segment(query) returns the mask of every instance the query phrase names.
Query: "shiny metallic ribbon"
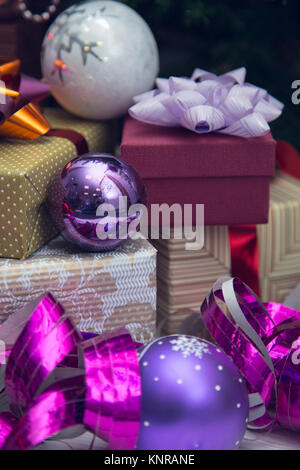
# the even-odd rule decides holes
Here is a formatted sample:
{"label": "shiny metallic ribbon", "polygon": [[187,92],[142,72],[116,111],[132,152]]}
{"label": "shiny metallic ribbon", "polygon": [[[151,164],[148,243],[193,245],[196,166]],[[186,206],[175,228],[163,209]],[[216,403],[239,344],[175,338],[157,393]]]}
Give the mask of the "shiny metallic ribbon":
{"label": "shiny metallic ribbon", "polygon": [[259,297],[260,293],[259,272],[259,250],[256,225],[234,225],[228,227],[228,231],[231,259],[231,276],[236,277],[242,279]]}
{"label": "shiny metallic ribbon", "polygon": [[300,312],[277,303],[271,303],[262,304],[251,289],[238,278],[229,278],[225,277],[219,279],[214,285],[201,307],[201,315],[213,339],[233,361],[248,384],[250,407],[250,428],[269,430],[274,426],[280,425],[295,431],[300,431]]}
{"label": "shiny metallic ribbon", "polygon": [[271,130],[268,123],[279,117],[283,108],[283,104],[272,96],[268,92],[245,81],[246,69],[242,67],[219,76],[201,69],[195,69],[191,78],[173,77],[167,79],[159,78],[155,81],[158,88],[134,97],[135,104],[129,109],[129,113],[133,118],[149,124],[172,127],[181,126],[200,134],[211,132],[215,132],[244,137],[253,137],[265,135]]}
{"label": "shiny metallic ribbon", "polygon": [[0,340],[6,344],[8,356],[5,372],[5,389],[0,396],[5,393],[10,408],[0,413],[0,448],[11,450],[27,450],[33,448],[48,438],[72,426],[81,425],[108,443],[110,449],[130,450],[135,448],[139,430],[140,416],[141,383],[136,345],[125,328],[105,335],[82,334],[77,330],[71,317],[64,314],[63,308],[49,293],[12,315],[0,328]]}
{"label": "shiny metallic ribbon", "polygon": [[47,133],[50,129],[50,125],[43,116],[38,107],[34,102],[38,101],[47,95],[50,89],[48,85],[30,77],[20,74],[20,60],[16,60],[0,65],[0,135],[7,137],[18,138],[32,140]]}

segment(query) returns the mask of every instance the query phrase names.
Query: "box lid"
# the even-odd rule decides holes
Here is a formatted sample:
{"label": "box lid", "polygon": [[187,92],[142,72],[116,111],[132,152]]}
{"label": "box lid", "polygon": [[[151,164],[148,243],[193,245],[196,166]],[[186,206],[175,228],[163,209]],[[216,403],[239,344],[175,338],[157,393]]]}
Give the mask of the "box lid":
{"label": "box lid", "polygon": [[275,169],[275,154],[276,142],[270,133],[262,137],[246,138],[217,134],[204,134],[200,135],[183,128],[174,128],[151,125],[140,122],[128,116],[125,121],[121,147],[122,158],[134,166],[142,178],[175,178],[261,176],[273,176]]}

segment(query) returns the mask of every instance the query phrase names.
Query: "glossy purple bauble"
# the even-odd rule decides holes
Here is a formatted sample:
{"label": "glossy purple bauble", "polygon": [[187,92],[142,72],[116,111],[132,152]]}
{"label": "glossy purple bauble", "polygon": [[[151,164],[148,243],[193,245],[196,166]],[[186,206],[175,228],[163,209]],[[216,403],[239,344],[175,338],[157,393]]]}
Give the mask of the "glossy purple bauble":
{"label": "glossy purple bauble", "polygon": [[[49,192],[48,201],[51,217],[65,239],[88,251],[104,251],[116,248],[128,237],[128,226],[140,216],[139,211],[129,217],[126,210],[134,204],[145,203],[146,198],[144,185],[135,170],[125,162],[114,156],[107,154],[88,153],[69,162],[55,179]],[[100,213],[99,208],[104,204],[108,204],[115,210],[115,214]],[[124,204],[120,203],[121,197],[126,198]]]}
{"label": "glossy purple bauble", "polygon": [[244,435],[248,419],[248,392],[245,384],[234,364],[223,352],[210,343],[195,337],[183,335],[173,335],[166,337],[160,338],[145,346],[139,351],[139,355],[142,383],[142,412],[139,436],[137,446],[137,450],[166,450],[237,449]]}

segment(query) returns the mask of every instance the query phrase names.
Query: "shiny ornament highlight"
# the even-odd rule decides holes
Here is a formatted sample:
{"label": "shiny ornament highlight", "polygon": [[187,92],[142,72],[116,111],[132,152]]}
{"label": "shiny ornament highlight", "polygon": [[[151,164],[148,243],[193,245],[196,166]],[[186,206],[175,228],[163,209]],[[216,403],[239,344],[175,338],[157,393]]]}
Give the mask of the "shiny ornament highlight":
{"label": "shiny ornament highlight", "polygon": [[237,449],[245,433],[248,417],[248,394],[246,386],[237,369],[231,360],[211,343],[195,337],[184,335],[172,335],[158,339],[141,349],[139,353],[139,358],[142,382],[142,409],[140,431],[137,446],[137,450],[168,450]]}
{"label": "shiny ornament highlight", "polygon": [[133,96],[150,90],[158,73],[159,65],[158,49],[152,32],[141,16],[128,6],[118,2],[110,1],[94,0],[70,7],[58,16],[48,30],[43,43],[42,52],[42,69],[44,77],[51,87],[53,95],[62,106],[74,114],[87,119],[110,119],[123,115],[133,103]]}
{"label": "shiny ornament highlight", "polygon": [[[49,192],[48,203],[52,219],[66,240],[77,245],[81,248],[90,251],[104,251],[116,248],[128,237],[131,223],[137,223],[141,214],[138,210],[129,216],[128,211],[132,204],[146,203],[146,195],[144,185],[135,170],[125,162],[118,158],[108,154],[89,153],[76,158],[67,164],[54,181]],[[113,214],[105,212],[103,204],[108,204],[115,210]]]}

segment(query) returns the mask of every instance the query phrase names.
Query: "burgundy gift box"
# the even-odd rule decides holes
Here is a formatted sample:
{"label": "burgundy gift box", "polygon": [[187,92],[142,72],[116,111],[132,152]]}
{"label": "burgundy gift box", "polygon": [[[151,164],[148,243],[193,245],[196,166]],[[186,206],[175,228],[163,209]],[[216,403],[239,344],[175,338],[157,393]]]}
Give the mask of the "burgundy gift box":
{"label": "burgundy gift box", "polygon": [[124,126],[121,148],[122,158],[133,166],[143,179],[146,186],[149,204],[175,203],[186,204],[205,204],[205,225],[255,224],[266,223],[268,219],[269,195],[269,184],[275,170],[275,151],[276,143],[271,134],[262,137],[246,138],[217,134],[197,134],[183,128],[164,127],[146,124],[127,116]]}

